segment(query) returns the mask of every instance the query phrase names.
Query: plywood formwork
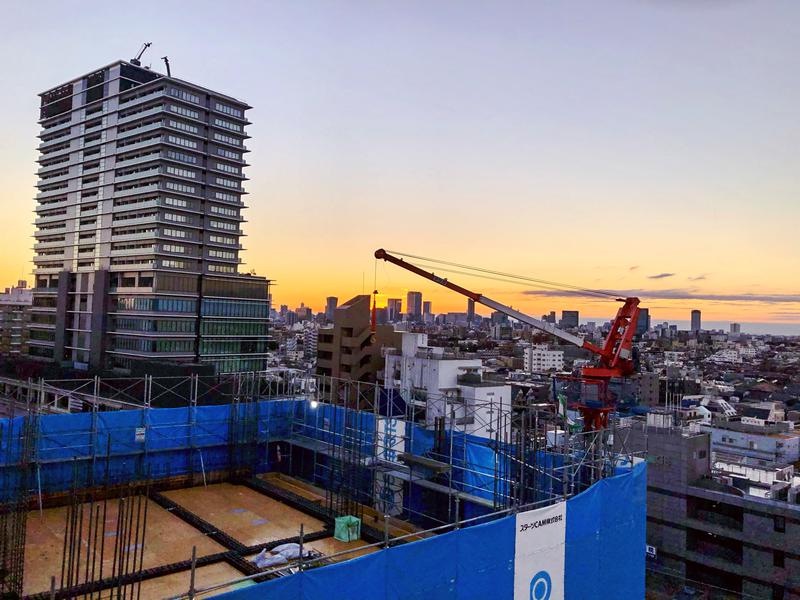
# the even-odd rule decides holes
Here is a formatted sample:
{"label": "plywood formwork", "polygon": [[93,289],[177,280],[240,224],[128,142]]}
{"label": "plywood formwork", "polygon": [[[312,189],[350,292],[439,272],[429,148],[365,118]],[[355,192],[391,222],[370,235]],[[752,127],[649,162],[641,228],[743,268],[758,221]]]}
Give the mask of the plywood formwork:
{"label": "plywood formwork", "polygon": [[298,536],[302,523],[306,534],[323,530],[324,522],[246,487],[227,483],[220,483],[207,486],[167,491],[162,494],[220,529],[246,546],[250,546],[286,538]]}
{"label": "plywood formwork", "polygon": [[[160,599],[174,597],[188,592],[190,581],[190,571],[183,572],[164,576],[142,582],[140,599]],[[195,589],[201,589],[236,579],[243,576],[241,572],[224,562],[197,568],[195,575]],[[253,581],[245,581],[215,590],[214,594],[220,594],[244,587],[255,585]],[[109,598],[108,593],[102,597]]]}
{"label": "plywood formwork", "polygon": [[[67,506],[31,512],[28,517],[25,562],[24,593],[28,594],[49,591],[51,576],[55,575],[59,585],[66,527]],[[192,547],[196,545],[198,557],[224,551],[223,547],[148,499],[146,537],[144,546],[143,569],[191,559]],[[109,499],[106,506],[103,553],[103,577],[111,576],[119,501]],[[84,553],[87,547],[88,526],[81,541]],[[100,550],[98,547],[96,573],[100,570],[99,562]],[[84,505],[87,516],[89,505]]]}
{"label": "plywood formwork", "polygon": [[[259,475],[258,478],[283,489],[291,492],[311,501],[324,506],[326,490],[283,474],[274,472]],[[409,536],[407,540],[412,541],[431,536],[433,534],[408,535],[418,533],[422,531],[411,523],[392,517],[388,517],[389,533],[392,538],[404,536]],[[361,509],[363,523],[384,532],[384,515],[370,507],[364,505]]]}

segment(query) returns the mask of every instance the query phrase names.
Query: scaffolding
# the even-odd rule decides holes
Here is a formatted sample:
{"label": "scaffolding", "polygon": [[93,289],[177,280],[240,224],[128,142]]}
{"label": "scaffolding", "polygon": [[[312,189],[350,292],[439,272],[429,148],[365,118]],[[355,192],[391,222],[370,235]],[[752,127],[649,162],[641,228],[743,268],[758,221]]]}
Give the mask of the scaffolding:
{"label": "scaffolding", "polygon": [[[155,490],[223,481],[245,485],[315,516],[330,526],[336,517],[382,515],[384,523],[405,521],[423,528],[457,527],[478,517],[545,506],[571,497],[636,460],[625,444],[625,429],[613,418],[607,430],[582,432],[569,425],[555,400],[542,403],[520,393],[508,406],[490,399],[466,405],[459,395],[384,388],[379,385],[305,373],[297,370],[273,370],[212,377],[196,376],[0,382],[5,413],[18,416],[0,421],[3,466],[17,466],[17,470],[3,469],[7,491],[2,504],[0,560],[5,574],[0,589],[21,594],[26,513],[47,504],[67,506],[61,578],[52,585],[57,598],[76,591],[115,590],[115,597],[138,597],[147,517],[147,498],[167,503]],[[268,471],[282,473],[321,489],[325,499],[318,505],[258,477]],[[59,433],[44,430],[42,415],[83,415],[80,434],[52,443]],[[99,520],[105,522],[109,501],[114,503],[118,535],[110,574],[102,569],[106,538],[98,530]],[[115,429],[108,416],[125,410],[136,431]],[[389,543],[389,534],[366,525],[362,528],[369,541]],[[223,539],[237,555],[225,558],[241,570],[243,547]],[[70,455],[71,481],[67,477],[59,451]],[[428,419],[427,406],[437,405],[436,416]]]}

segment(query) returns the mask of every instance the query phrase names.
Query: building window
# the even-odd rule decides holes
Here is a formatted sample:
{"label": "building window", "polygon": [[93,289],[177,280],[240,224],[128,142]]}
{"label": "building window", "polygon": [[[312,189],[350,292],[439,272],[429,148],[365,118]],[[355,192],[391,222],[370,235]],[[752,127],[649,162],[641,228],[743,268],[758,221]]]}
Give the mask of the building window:
{"label": "building window", "polygon": [[164,213],[164,218],[169,221],[184,223],[188,220],[187,216],[173,213]]}
{"label": "building window", "polygon": [[237,152],[223,148],[219,147],[217,150],[217,154],[224,157],[231,159],[237,160],[241,160],[241,154]]}
{"label": "building window", "polygon": [[233,116],[241,118],[243,117],[243,111],[237,108],[231,107],[227,105],[215,102],[214,107],[217,111]]}
{"label": "building window", "polygon": [[226,187],[239,189],[240,185],[238,181],[236,181],[218,177],[216,177],[215,182],[219,185],[225,186]]}
{"label": "building window", "polygon": [[230,231],[237,231],[239,226],[235,223],[226,222],[220,221],[210,220],[209,225],[214,228],[227,230]]}
{"label": "building window", "polygon": [[216,169],[232,174],[239,175],[241,172],[240,168],[224,163],[216,162]]}
{"label": "building window", "polygon": [[242,125],[224,120],[223,119],[215,118],[213,123],[218,126],[232,131],[241,132],[243,129]]}
{"label": "building window", "polygon": [[239,202],[239,197],[234,194],[223,192],[216,191],[214,195],[215,199],[216,199],[228,202],[237,203]]}
{"label": "building window", "polygon": [[185,193],[196,194],[196,188],[190,185],[175,183],[177,182],[168,181],[164,184],[166,188],[174,191]]}
{"label": "building window", "polygon": [[780,550],[773,550],[773,564],[775,567],[784,568],[785,566],[785,553]]}
{"label": "building window", "polygon": [[161,261],[162,267],[167,268],[177,268],[181,269],[185,268],[185,262],[178,260],[165,260],[167,259]]}
{"label": "building window", "polygon": [[179,151],[169,150],[167,153],[167,157],[171,159],[193,164],[197,164],[197,157]]}
{"label": "building window", "polygon": [[773,521],[774,531],[776,532],[785,533],[785,517],[778,515],[773,516]]}
{"label": "building window", "polygon": [[166,205],[180,208],[184,208],[188,206],[188,200],[172,197],[165,197],[164,200]]}
{"label": "building window", "polygon": [[169,105],[169,110],[177,114],[195,119],[199,119],[200,115],[197,111],[190,109],[186,107],[174,105]]}
{"label": "building window", "polygon": [[197,104],[200,104],[200,97],[194,94],[187,91],[175,88],[169,88],[169,94],[174,97],[179,98],[183,100]]}
{"label": "building window", "polygon": [[172,119],[168,120],[168,126],[185,131],[191,133],[197,134],[199,130],[198,127],[193,125]]}
{"label": "building window", "polygon": [[167,236],[178,238],[186,238],[187,233],[185,230],[169,229],[164,229],[163,233]]}
{"label": "building window", "polygon": [[175,167],[170,165],[166,167],[166,173],[174,175],[189,178],[195,179],[197,176],[196,172],[192,171],[192,170]]}
{"label": "building window", "polygon": [[242,140],[231,136],[225,135],[221,133],[216,132],[212,135],[215,140],[237,146],[242,146]]}
{"label": "building window", "polygon": [[165,252],[178,253],[185,253],[185,246],[176,244],[164,244],[162,247]]}
{"label": "building window", "polygon": [[181,146],[195,149],[199,148],[197,142],[188,139],[173,135],[168,135],[167,140],[171,143]]}

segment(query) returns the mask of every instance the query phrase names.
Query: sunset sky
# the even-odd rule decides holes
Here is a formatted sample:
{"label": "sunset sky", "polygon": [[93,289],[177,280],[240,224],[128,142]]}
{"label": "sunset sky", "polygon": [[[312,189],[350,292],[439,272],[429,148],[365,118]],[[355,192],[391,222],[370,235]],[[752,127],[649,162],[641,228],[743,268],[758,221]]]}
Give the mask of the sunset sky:
{"label": "sunset sky", "polygon": [[[320,311],[328,294],[343,300],[374,287],[374,249],[382,247],[583,286],[640,294],[655,321],[687,318],[690,308],[701,308],[707,320],[784,323],[800,332],[800,4],[795,0],[584,0],[509,2],[81,2],[4,1],[2,125],[0,164],[3,247],[0,274],[5,285],[31,275],[38,93],[119,58],[131,59],[145,40],[154,43],[142,61],[161,71],[160,56],[169,55],[174,75],[248,101],[251,105],[245,267],[276,280],[274,304],[309,305]],[[537,288],[453,275],[453,279],[535,315],[573,307],[589,317],[612,317],[615,303],[544,294]],[[408,289],[421,290],[437,312],[464,310],[465,299],[382,263],[377,267],[377,287],[384,296],[403,296]]]}

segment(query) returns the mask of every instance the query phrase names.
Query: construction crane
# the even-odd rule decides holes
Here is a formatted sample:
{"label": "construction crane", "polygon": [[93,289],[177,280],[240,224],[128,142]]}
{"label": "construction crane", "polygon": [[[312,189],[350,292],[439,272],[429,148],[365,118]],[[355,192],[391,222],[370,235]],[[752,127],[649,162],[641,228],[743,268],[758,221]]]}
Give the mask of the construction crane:
{"label": "construction crane", "polygon": [[375,258],[391,263],[469,298],[474,301],[547,333],[566,342],[587,350],[594,354],[598,359],[598,365],[582,368],[581,374],[584,381],[599,386],[602,406],[592,406],[584,403],[579,406],[584,418],[584,427],[588,430],[597,430],[606,426],[609,414],[614,408],[608,392],[608,384],[612,378],[626,378],[635,372],[635,366],[632,354],[632,344],[639,313],[639,297],[616,298],[621,304],[608,335],[602,347],[585,340],[581,337],[560,329],[553,324],[530,316],[481,294],[467,289],[433,273],[417,266],[382,249],[377,249],[374,254]]}
{"label": "construction crane", "polygon": [[136,57],[130,60],[131,64],[133,64],[137,66],[141,66],[141,58],[144,53],[152,44],[151,42],[145,42]]}
{"label": "construction crane", "polygon": [[169,60],[168,56],[165,56],[161,57],[164,62],[166,69],[168,78],[169,77],[171,77],[171,72]]}

